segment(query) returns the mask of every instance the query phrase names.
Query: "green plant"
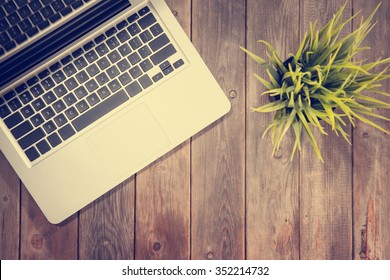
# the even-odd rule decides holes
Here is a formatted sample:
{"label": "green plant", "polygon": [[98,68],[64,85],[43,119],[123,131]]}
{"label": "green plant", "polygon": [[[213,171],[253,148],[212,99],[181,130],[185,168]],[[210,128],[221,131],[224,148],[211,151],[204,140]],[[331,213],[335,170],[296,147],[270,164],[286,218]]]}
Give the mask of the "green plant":
{"label": "green plant", "polygon": [[[365,90],[389,97],[388,93],[381,91],[379,82],[389,78],[388,70],[390,58],[382,59],[369,63],[352,60],[358,52],[369,48],[361,47],[361,43],[375,25],[370,23],[380,4],[366,20],[362,19],[359,28],[344,37],[340,36],[342,29],[356,17],[356,15],[349,18],[345,21],[341,19],[347,2],[333,17],[321,30],[317,31],[315,23],[310,25],[310,31],[306,33],[297,51],[284,61],[279,57],[271,44],[263,40],[257,41],[264,44],[268,49],[266,54],[270,62],[241,47],[241,48],[265,70],[269,79],[267,80],[255,74],[256,78],[268,89],[261,95],[268,95],[270,102],[258,108],[252,108],[253,111],[264,113],[275,112],[275,117],[265,130],[263,137],[271,130],[274,148],[272,154],[278,150],[285,135],[292,128],[295,135],[295,141],[291,156],[291,161],[297,149],[301,150],[301,132],[305,131],[319,159],[323,162],[322,156],[311,128],[316,128],[323,134],[327,134],[322,124],[328,124],[337,135],[341,134],[349,144],[349,136],[345,130],[348,120],[354,126],[357,119],[378,129],[390,134],[390,132],[371,120],[366,116],[390,121],[389,119],[373,111],[378,108],[390,108],[390,104],[365,94]],[[386,65],[385,69],[376,73],[371,72],[379,65]]]}

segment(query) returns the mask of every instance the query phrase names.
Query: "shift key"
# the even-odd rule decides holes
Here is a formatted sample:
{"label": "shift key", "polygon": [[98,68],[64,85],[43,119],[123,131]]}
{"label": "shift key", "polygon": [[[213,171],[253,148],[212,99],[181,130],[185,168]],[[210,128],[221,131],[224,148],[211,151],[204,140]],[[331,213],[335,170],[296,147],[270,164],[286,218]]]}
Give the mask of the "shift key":
{"label": "shift key", "polygon": [[38,128],[25,136],[18,141],[19,144],[23,150],[27,148],[37,142],[44,137],[45,137],[45,132],[41,129],[43,128]]}

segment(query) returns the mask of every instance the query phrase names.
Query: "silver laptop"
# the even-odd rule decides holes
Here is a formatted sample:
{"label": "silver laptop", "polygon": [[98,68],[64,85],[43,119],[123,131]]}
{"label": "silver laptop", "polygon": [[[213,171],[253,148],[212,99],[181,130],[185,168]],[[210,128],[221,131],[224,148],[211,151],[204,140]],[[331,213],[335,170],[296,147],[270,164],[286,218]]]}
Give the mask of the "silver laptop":
{"label": "silver laptop", "polygon": [[163,0],[128,0],[106,1],[56,0],[17,0],[13,1],[0,1],[0,148],[50,222],[59,223],[228,112],[230,108],[230,103]]}

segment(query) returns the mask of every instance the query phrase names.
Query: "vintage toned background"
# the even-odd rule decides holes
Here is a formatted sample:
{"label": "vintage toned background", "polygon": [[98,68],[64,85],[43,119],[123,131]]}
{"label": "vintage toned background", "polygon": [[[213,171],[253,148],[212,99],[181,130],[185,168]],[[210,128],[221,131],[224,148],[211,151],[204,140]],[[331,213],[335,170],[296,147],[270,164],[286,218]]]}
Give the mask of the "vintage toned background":
{"label": "vintage toned background", "polygon": [[[310,22],[318,18],[319,25],[326,22],[345,0],[167,0],[168,4],[231,101],[232,109],[228,115],[113,190],[60,225],[50,225],[46,220],[0,151],[0,259],[362,259],[390,259],[390,136],[361,124],[350,130],[353,146],[336,136],[320,137],[319,143],[326,163],[320,163],[306,138],[302,153],[291,162],[289,160],[292,138],[286,142],[281,151],[271,158],[271,143],[259,139],[272,115],[252,113],[249,108],[261,105],[267,99],[258,97],[262,89],[251,73],[260,73],[257,66],[239,50],[239,44],[263,55],[266,50],[255,40],[264,39],[272,43],[285,56],[295,51]],[[384,0],[375,18],[379,22],[366,41],[373,50],[360,54],[361,58],[373,59],[390,56],[390,1]],[[349,0],[346,11],[350,15],[364,8],[363,14],[368,15],[380,1]],[[360,22],[355,19],[345,31],[352,31]],[[383,86],[390,93],[390,80]],[[390,130],[390,123],[380,122],[383,126]],[[386,116],[390,117],[390,111],[382,111]]]}

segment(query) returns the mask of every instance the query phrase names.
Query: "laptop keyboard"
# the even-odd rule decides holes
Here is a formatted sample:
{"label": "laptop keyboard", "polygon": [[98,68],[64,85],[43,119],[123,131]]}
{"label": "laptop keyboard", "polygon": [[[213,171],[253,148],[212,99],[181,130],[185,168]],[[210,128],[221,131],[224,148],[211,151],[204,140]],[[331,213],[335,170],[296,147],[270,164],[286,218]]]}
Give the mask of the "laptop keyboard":
{"label": "laptop keyboard", "polygon": [[52,150],[119,106],[130,101],[152,85],[158,82],[184,64],[183,59],[175,57],[174,61],[170,61],[177,51],[149,8],[145,7],[136,13],[132,14],[126,19],[108,28],[93,40],[74,50],[34,76],[29,78],[25,83],[18,84],[0,98],[0,116],[31,162]]}
{"label": "laptop keyboard", "polygon": [[69,14],[74,10],[78,9],[91,0],[22,0],[8,1],[0,0],[0,57],[15,48],[19,45],[34,37],[41,31],[46,29],[52,24],[58,21]]}

